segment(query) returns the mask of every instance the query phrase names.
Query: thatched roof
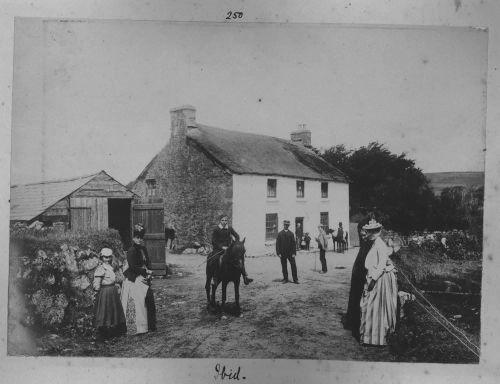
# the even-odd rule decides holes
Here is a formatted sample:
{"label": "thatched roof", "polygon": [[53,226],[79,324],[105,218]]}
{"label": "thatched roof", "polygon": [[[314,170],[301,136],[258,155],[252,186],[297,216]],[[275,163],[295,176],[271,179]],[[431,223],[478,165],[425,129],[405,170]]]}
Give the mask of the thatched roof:
{"label": "thatched roof", "polygon": [[342,172],[325,161],[311,150],[299,144],[295,144],[290,141],[269,136],[234,131],[197,124],[196,128],[189,128],[187,138],[193,142],[212,159],[235,174],[248,174],[291,177],[348,183],[348,179]]}

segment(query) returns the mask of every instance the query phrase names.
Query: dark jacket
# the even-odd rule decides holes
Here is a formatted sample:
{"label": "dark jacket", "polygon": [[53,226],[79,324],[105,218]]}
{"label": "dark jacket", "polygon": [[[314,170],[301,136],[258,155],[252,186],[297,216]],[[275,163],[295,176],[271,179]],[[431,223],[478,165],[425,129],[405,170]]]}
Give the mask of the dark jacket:
{"label": "dark jacket", "polygon": [[175,237],[175,230],[172,228],[165,228],[165,238],[166,240],[170,239],[174,239]]}
{"label": "dark jacket", "polygon": [[276,251],[277,255],[281,255],[287,257],[292,255],[296,255],[296,245],[294,233],[290,231],[281,230],[278,234],[276,242]]}
{"label": "dark jacket", "polygon": [[136,244],[134,243],[131,248],[127,252],[127,257],[128,269],[124,273],[125,277],[132,282],[135,282],[137,276],[147,277],[146,268],[150,269],[151,267],[150,261],[147,250],[145,246]]}
{"label": "dark jacket", "polygon": [[214,251],[221,251],[223,246],[228,247],[232,241],[232,236],[237,242],[240,238],[238,234],[231,226],[225,228],[221,228],[218,225],[214,230],[212,236],[212,245]]}

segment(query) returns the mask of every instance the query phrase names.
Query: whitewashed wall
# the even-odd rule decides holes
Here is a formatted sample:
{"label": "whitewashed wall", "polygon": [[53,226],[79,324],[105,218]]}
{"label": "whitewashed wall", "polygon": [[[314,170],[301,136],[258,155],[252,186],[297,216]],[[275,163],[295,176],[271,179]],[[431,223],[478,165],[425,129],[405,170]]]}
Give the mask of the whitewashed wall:
{"label": "whitewashed wall", "polygon": [[[279,229],[281,231],[283,220],[290,220],[293,232],[296,217],[304,217],[304,232],[309,232],[313,240],[317,233],[317,227],[320,221],[320,212],[329,212],[329,222],[330,228],[337,228],[339,222],[342,222],[345,229],[349,229],[349,195],[348,184],[329,182],[328,198],[321,198],[321,181],[305,180],[305,198],[296,198],[296,178],[290,178],[269,176],[233,175],[233,212],[232,225],[241,236],[246,238],[247,254],[252,255],[261,254],[274,247],[274,241],[266,242],[265,237],[265,219],[267,213],[277,213]],[[267,198],[267,178],[277,179],[277,198]]]}

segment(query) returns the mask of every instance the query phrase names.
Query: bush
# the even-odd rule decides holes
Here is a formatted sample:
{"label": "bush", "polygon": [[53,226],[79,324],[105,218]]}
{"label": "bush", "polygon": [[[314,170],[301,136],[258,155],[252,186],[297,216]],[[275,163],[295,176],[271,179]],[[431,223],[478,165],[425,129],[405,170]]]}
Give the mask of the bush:
{"label": "bush", "polygon": [[[424,252],[439,254],[447,258],[455,260],[481,260],[482,256],[482,245],[478,238],[467,231],[453,231],[439,233],[437,236],[433,234],[425,236],[421,235],[420,236],[416,235],[410,238],[408,245],[410,250],[415,253]],[[446,240],[447,250],[441,243],[441,239],[443,236]]]}
{"label": "bush", "polygon": [[24,324],[41,331],[66,331],[87,336],[93,332],[92,319],[94,294],[92,284],[94,270],[100,263],[98,253],[104,247],[112,248],[115,258],[113,262],[115,269],[122,265],[125,255],[118,231],[113,230],[78,232],[59,232],[49,229],[40,230],[17,226],[11,231],[10,244],[11,277],[10,282],[12,287],[25,297],[26,315],[23,320]]}

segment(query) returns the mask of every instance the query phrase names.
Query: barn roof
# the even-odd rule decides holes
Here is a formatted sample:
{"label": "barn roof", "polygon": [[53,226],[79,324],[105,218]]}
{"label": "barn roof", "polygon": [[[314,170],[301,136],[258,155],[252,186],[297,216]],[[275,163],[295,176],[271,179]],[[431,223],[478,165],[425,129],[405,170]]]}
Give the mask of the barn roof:
{"label": "barn roof", "polygon": [[62,199],[68,196],[86,184],[98,175],[104,174],[111,178],[104,170],[100,172],[75,178],[40,182],[21,185],[15,185],[11,186],[10,208],[10,221],[29,221],[35,218]]}
{"label": "barn roof", "polygon": [[272,175],[340,182],[347,183],[348,179],[341,171],[328,163],[311,150],[300,144],[295,144],[290,141],[269,136],[234,131],[198,124],[188,130],[187,136],[201,148],[208,156],[234,173],[241,174]]}

